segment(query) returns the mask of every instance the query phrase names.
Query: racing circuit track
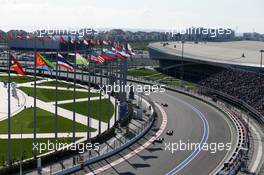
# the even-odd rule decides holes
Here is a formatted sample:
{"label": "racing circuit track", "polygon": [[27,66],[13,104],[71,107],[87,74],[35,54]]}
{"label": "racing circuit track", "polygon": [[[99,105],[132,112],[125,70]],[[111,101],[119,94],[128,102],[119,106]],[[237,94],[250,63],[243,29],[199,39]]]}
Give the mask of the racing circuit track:
{"label": "racing circuit track", "polygon": [[[201,101],[195,99],[188,96],[167,90],[166,93],[154,93],[150,96],[154,102],[156,102],[158,117],[151,130],[142,138],[136,143],[132,145],[118,154],[107,159],[93,164],[74,174],[93,174],[93,172],[97,174],[119,174],[123,175],[144,174],[160,175],[167,174],[178,174],[187,175],[191,174],[200,175],[205,175],[215,173],[216,168],[221,164],[223,164],[228,155],[232,154],[236,140],[237,135],[233,126],[226,116],[215,108]],[[208,144],[213,143],[231,143],[232,145],[231,150],[219,151],[215,153],[210,153],[210,151],[198,150],[178,150],[173,153],[167,149],[165,151],[165,143],[178,143],[181,141],[185,143],[202,143],[207,141]],[[151,144],[143,150],[141,150],[135,154],[134,150],[136,150],[148,141],[151,137],[155,136],[157,131],[161,130],[160,126],[165,116],[167,117],[167,122],[161,135],[164,139],[163,143],[159,143]],[[174,134],[170,136],[166,134],[166,130],[174,130]],[[167,103],[168,107],[161,106],[161,103]],[[102,167],[107,169],[103,170],[102,171]],[[112,162],[118,162],[115,164]]]}

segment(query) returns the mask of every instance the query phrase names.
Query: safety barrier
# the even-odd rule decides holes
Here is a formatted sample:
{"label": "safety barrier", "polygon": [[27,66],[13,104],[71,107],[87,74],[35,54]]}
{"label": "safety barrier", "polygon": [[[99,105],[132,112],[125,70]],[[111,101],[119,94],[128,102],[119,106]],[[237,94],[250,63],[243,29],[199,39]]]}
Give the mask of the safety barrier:
{"label": "safety barrier", "polygon": [[61,170],[52,174],[57,175],[63,175],[71,173],[73,173],[82,169],[82,167],[107,158],[114,155],[128,147],[144,136],[150,129],[153,124],[155,117],[156,113],[154,111],[155,107],[154,109],[153,103],[149,102],[149,104],[151,107],[151,115],[149,119],[149,121],[147,121],[145,126],[144,127],[134,138],[126,140],[124,144],[123,142],[119,147],[108,150],[107,151],[105,154],[95,156],[95,157],[90,158],[82,163],[84,164],[79,164],[75,166],[67,168],[68,169]]}
{"label": "safety barrier", "polygon": [[[187,91],[184,89],[168,87],[166,87],[166,89],[187,95],[203,101],[206,103],[211,105],[217,108],[229,117],[236,129],[237,133],[238,134],[236,147],[230,156],[226,159],[226,163],[216,171],[216,174],[221,175],[234,175],[238,171],[240,167],[245,154],[248,154],[243,151],[247,150],[245,151],[247,152],[248,151],[248,147],[249,143],[248,134],[247,130],[243,123],[235,113],[227,108],[223,106],[220,106],[214,102],[211,98],[206,96],[202,96],[198,94],[193,92]],[[154,83],[146,82],[147,81],[129,80],[131,81],[144,84],[149,84],[154,85]]]}

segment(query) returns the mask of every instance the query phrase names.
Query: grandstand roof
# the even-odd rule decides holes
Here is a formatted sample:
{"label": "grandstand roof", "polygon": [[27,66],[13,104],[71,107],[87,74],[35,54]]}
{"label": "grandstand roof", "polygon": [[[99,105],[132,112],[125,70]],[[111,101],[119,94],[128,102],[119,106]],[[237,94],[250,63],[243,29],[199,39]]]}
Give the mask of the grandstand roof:
{"label": "grandstand roof", "polygon": [[[200,42],[196,44],[193,42],[184,42],[184,58],[189,60],[207,62],[221,64],[237,65],[244,66],[260,67],[260,50],[264,50],[264,42],[256,41],[234,41],[230,42]],[[164,42],[160,43],[150,43],[149,48],[165,53],[176,56],[181,57],[182,51],[182,42],[170,42],[164,46]],[[177,57],[174,58],[177,59]]]}

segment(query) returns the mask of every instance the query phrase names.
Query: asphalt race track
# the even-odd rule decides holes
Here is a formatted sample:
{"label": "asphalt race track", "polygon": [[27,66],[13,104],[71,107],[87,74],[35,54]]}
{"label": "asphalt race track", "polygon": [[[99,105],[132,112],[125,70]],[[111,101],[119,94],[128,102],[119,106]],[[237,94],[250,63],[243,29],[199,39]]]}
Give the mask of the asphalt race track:
{"label": "asphalt race track", "polygon": [[[167,91],[164,93],[157,93],[151,95],[152,100],[160,105],[165,103],[169,106],[161,108],[166,112],[168,119],[167,125],[164,132],[161,135],[164,139],[163,143],[156,143],[152,144],[147,148],[131,158],[120,163],[115,166],[110,168],[98,174],[112,174],[131,175],[135,174],[140,175],[162,175],[166,174],[199,175],[206,175],[211,173],[221,164],[223,164],[224,160],[234,149],[236,142],[236,133],[233,126],[225,115],[213,107],[200,101],[184,95],[175,92]],[[93,164],[74,174],[94,174],[92,172],[118,159],[123,157],[144,144],[146,142],[158,131],[162,120],[161,111],[157,110],[159,116],[152,128],[145,136],[136,143],[118,154],[107,159]],[[208,144],[213,143],[231,143],[232,145],[231,150],[218,151],[215,153],[210,153],[213,151],[197,150],[178,150],[173,153],[167,149],[165,151],[165,143],[180,143],[180,141],[186,143],[196,143],[207,142]],[[170,136],[166,134],[166,130],[173,130],[174,134]]]}

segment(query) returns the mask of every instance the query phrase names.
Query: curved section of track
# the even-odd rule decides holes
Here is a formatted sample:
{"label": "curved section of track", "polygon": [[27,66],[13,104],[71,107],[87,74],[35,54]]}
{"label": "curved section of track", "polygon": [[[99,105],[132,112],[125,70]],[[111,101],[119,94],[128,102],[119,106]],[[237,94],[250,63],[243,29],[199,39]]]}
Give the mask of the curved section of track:
{"label": "curved section of track", "polygon": [[[208,122],[206,118],[203,113],[196,108],[190,104],[182,100],[178,99],[178,101],[184,104],[192,109],[197,115],[201,120],[203,123],[203,127],[204,129],[202,138],[200,142],[198,143],[201,145],[206,144],[208,139],[209,133],[209,127]],[[201,151],[201,149],[197,148],[183,161],[172,170],[171,171],[166,174],[168,175],[172,175],[176,174],[186,167]]]}
{"label": "curved section of track", "polygon": [[[173,153],[165,150],[165,145],[157,143],[151,144],[140,152],[136,152],[130,159],[124,159],[127,155],[133,152],[150,140],[159,131],[162,122],[159,116],[153,127],[147,135],[136,143],[116,155],[105,160],[91,165],[76,174],[87,174],[98,173],[97,170],[107,165],[108,169],[104,169],[104,172],[100,172],[100,174],[121,174],[125,175],[142,174],[153,174],[157,175],[170,174],[180,174],[184,175],[189,174],[203,175],[210,174],[227,156],[232,150],[228,151],[218,151],[214,154],[209,151],[199,150],[178,150]],[[169,106],[163,109],[168,117],[167,124],[165,130],[161,135],[164,139],[164,143],[178,143],[182,142],[187,143],[199,143],[203,142],[212,143],[232,143],[232,148],[235,148],[235,141],[234,137],[236,137],[235,128],[230,123],[226,116],[213,107],[198,100],[175,92],[168,91],[165,93],[151,95],[152,100],[160,104],[166,102]],[[173,129],[174,131],[173,136],[167,136],[165,131]],[[115,165],[111,164],[111,163],[119,159],[125,160]],[[163,114],[158,110],[158,116]]]}

